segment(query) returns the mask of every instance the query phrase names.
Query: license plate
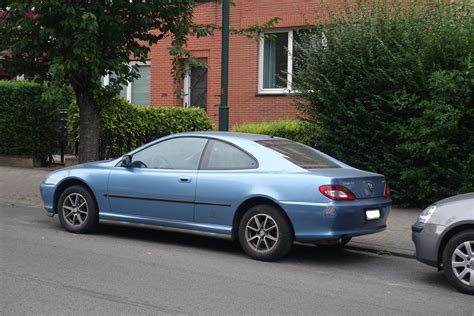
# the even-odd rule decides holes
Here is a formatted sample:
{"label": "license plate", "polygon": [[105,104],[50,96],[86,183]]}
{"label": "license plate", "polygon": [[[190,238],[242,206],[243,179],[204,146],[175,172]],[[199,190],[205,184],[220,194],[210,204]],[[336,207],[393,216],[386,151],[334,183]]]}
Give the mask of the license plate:
{"label": "license plate", "polygon": [[370,210],[366,210],[366,220],[371,220],[380,219],[380,210],[378,209],[372,209]]}

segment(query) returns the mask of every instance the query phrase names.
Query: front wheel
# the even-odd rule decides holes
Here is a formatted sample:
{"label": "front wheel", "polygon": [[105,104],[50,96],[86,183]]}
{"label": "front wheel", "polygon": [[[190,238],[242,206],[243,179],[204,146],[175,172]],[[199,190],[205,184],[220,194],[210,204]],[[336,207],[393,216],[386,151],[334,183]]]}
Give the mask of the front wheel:
{"label": "front wheel", "polygon": [[83,186],[78,185],[74,185],[63,191],[59,199],[57,208],[59,220],[64,228],[68,231],[76,233],[85,233],[92,232],[97,227],[99,220],[98,215],[98,211],[95,200],[91,192]]}
{"label": "front wheel", "polygon": [[443,265],[446,277],[450,283],[460,291],[464,293],[474,295],[474,230],[465,230],[453,236],[448,242],[443,252]]}
{"label": "front wheel", "polygon": [[288,221],[281,211],[275,207],[270,205],[259,205],[251,208],[246,212],[240,222],[239,229],[239,242],[244,251],[251,257],[258,260],[267,261],[275,261],[280,259],[287,255],[291,248],[293,241],[293,235],[291,227]]}

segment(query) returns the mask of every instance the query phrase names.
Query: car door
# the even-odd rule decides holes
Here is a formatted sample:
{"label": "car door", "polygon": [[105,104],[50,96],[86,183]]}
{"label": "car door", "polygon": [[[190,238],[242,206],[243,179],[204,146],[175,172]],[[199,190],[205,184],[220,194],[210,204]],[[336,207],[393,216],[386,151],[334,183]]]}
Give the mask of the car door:
{"label": "car door", "polygon": [[141,218],[187,221],[193,221],[197,170],[202,153],[207,142],[207,138],[191,137],[176,137],[152,145],[132,155],[131,166],[118,166],[110,173],[108,187],[108,196],[111,212],[129,219],[134,217]]}
{"label": "car door", "polygon": [[249,154],[236,146],[230,143],[218,140],[210,139],[203,154],[198,175],[198,182],[196,190],[195,222],[228,226],[232,224],[233,217],[236,206],[248,192],[250,189],[248,184],[251,177],[255,176],[255,170],[258,166],[257,160]]}

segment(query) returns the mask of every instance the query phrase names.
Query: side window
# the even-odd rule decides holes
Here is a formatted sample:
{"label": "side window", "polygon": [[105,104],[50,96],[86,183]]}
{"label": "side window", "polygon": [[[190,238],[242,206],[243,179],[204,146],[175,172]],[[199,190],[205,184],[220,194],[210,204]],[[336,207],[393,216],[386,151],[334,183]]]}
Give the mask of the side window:
{"label": "side window", "polygon": [[221,141],[210,140],[203,156],[203,162],[200,169],[209,170],[221,170],[244,169],[252,169],[257,168],[257,163],[255,159],[236,147]]}
{"label": "side window", "polygon": [[197,170],[202,153],[207,141],[205,138],[182,137],[164,141],[149,147],[133,155],[131,166],[139,168],[166,169]]}

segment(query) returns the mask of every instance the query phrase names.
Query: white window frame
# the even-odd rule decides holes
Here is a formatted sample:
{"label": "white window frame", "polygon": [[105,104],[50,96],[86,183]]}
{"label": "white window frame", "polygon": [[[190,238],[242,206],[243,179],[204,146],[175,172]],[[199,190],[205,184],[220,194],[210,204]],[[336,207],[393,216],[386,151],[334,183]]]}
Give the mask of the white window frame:
{"label": "white window frame", "polygon": [[[258,69],[258,94],[269,94],[267,95],[276,94],[286,94],[290,93],[291,89],[292,76],[293,66],[293,60],[292,56],[293,52],[293,33],[294,29],[280,29],[276,30],[270,30],[261,34],[259,41],[259,46]],[[287,65],[287,88],[263,88],[263,82],[264,48],[265,34],[272,34],[274,33],[288,33],[287,58],[288,58]]]}
{"label": "white window frame", "polygon": [[[132,88],[133,82],[128,81],[127,83],[126,96],[126,100],[130,102],[132,101]],[[151,68],[151,61],[141,62],[135,61],[131,61],[128,65],[130,68],[135,65],[142,66],[150,66]],[[110,83],[110,75],[108,74],[104,76],[104,86],[108,86]],[[151,92],[151,88],[150,86],[150,90]]]}
{"label": "white window frame", "polygon": [[190,74],[191,70],[189,62],[186,62],[184,66],[184,72],[183,91],[183,95],[182,93],[183,101],[183,107],[190,107],[190,92],[191,80],[191,76]]}

